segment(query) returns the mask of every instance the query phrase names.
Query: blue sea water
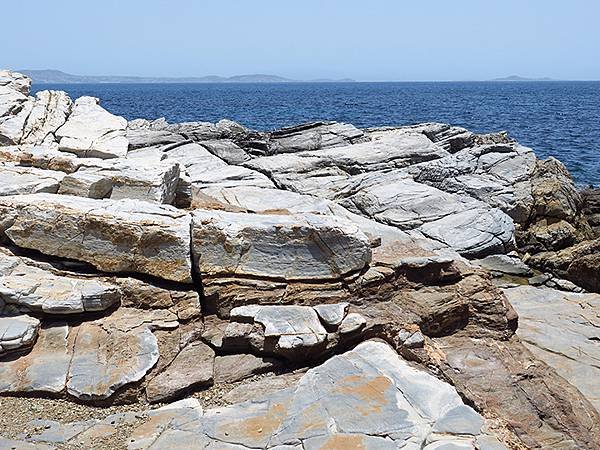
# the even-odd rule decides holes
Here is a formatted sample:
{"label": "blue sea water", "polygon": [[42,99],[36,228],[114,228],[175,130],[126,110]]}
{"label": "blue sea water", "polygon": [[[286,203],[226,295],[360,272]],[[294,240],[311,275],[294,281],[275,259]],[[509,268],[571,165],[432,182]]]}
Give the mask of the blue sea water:
{"label": "blue sea water", "polygon": [[578,184],[600,186],[600,82],[392,82],[386,83],[186,84],[74,84],[66,85],[35,84],[32,90],[54,89],[65,90],[74,98],[84,95],[99,96],[105,109],[129,119],[140,118],[152,119],[164,117],[170,122],[193,121],[217,121],[223,118],[232,119],[254,129],[267,130],[314,120],[333,120],[351,123],[358,127],[411,124],[429,121],[445,122],[465,127],[476,132],[507,131],[522,144],[533,148],[540,157],[554,156],[566,164]]}

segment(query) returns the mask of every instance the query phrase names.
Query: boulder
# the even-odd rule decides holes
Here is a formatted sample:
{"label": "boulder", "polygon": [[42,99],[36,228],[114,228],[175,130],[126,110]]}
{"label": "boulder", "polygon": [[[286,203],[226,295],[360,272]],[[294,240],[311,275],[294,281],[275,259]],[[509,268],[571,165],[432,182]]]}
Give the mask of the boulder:
{"label": "boulder", "polygon": [[82,157],[115,158],[126,156],[129,144],[126,134],[127,121],[108,112],[99,106],[99,99],[91,97],[80,97],[73,105],[72,111],[65,124],[58,129],[55,134],[59,142],[59,150],[70,152]]}
{"label": "boulder", "polygon": [[600,189],[595,189],[589,188],[582,191],[581,194],[583,202],[582,210],[592,228],[593,228],[596,237],[600,237]]}
{"label": "boulder", "polygon": [[544,161],[536,161],[535,169],[531,177],[532,193],[532,203],[531,214],[528,220],[528,226],[518,233],[517,238],[520,247],[525,251],[532,253],[543,251],[555,251],[563,249],[587,239],[593,238],[593,232],[582,211],[583,204],[581,195],[577,191],[569,173],[562,163],[552,157]]}
{"label": "boulder", "polygon": [[21,314],[17,315],[12,314],[8,315],[0,314],[0,355],[7,352],[24,349],[32,346],[37,338],[40,325],[40,321],[36,318]]}
{"label": "boulder", "polygon": [[600,293],[600,251],[582,256],[574,260],[569,266],[567,270],[567,278],[579,286],[587,290]]}
{"label": "boulder", "polygon": [[21,136],[24,124],[27,117],[31,111],[32,106],[32,102],[29,96],[29,92],[31,84],[31,80],[20,73],[4,70],[0,70],[0,145],[13,144],[17,143]]}
{"label": "boulder", "polygon": [[554,252],[541,252],[527,258],[527,263],[533,267],[543,271],[552,273],[561,278],[565,278],[590,291],[600,292],[600,278],[598,275],[598,255],[600,255],[600,239],[581,242],[573,246]]}
{"label": "boulder", "polygon": [[191,283],[190,232],[190,218],[188,214],[171,207],[131,200],[97,200],[61,195],[41,194],[0,197],[0,233],[17,246],[36,250],[48,255],[69,258],[90,263],[100,270],[110,272],[134,272],[150,275],[168,280],[186,283]]}
{"label": "boulder", "polygon": [[46,90],[37,93],[33,107],[24,125],[23,131],[19,142],[23,144],[39,144],[43,142],[48,138],[54,141],[54,134],[65,122],[71,111],[72,101],[65,92],[59,91]]}

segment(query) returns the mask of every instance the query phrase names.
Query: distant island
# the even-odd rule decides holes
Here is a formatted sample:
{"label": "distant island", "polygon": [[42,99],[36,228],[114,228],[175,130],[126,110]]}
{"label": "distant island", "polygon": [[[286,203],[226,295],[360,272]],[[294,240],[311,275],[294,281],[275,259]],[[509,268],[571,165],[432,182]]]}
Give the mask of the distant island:
{"label": "distant island", "polygon": [[[190,77],[149,77],[127,76],[89,76],[75,75],[56,70],[31,70],[26,69],[17,71],[30,77],[35,84],[72,84],[95,83],[286,83],[301,82],[304,80],[295,80],[275,75],[263,74],[256,74],[240,75],[228,77],[216,76]],[[325,79],[320,79],[308,80],[304,82],[353,82],[354,80],[346,78],[341,80]]]}
{"label": "distant island", "polygon": [[492,79],[491,81],[556,81],[548,77],[534,78],[532,78],[524,77],[516,75],[512,75],[510,76]]}

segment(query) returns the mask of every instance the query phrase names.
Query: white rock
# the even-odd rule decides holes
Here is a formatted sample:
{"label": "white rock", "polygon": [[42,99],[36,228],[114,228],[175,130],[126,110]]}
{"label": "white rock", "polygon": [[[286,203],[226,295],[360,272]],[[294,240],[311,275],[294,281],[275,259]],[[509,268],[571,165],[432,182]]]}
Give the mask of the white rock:
{"label": "white rock", "polygon": [[126,157],[129,143],[126,137],[127,122],[124,118],[113,115],[99,106],[99,100],[92,97],[81,97],[75,101],[71,114],[66,123],[56,131],[56,135],[59,140],[60,150],[71,152],[83,157],[94,157],[105,158]]}
{"label": "white rock", "polygon": [[0,164],[0,196],[21,195],[25,194],[46,193],[55,193],[59,190],[59,185],[65,176],[62,172],[48,170],[44,170],[31,167],[25,167],[13,166],[6,164]]}

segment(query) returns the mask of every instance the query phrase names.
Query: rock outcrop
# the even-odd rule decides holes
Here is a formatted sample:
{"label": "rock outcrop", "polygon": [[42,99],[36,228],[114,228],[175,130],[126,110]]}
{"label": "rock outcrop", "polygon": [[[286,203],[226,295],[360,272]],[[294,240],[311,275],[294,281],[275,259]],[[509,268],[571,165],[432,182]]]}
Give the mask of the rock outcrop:
{"label": "rock outcrop", "polygon": [[557,160],[538,161],[533,151],[511,140],[506,133],[479,135],[459,127],[435,123],[361,130],[347,123],[318,122],[267,132],[255,131],[230,121],[169,124],[164,119],[127,121],[104,110],[96,98],[84,97],[72,102],[64,92],[44,91],[30,98],[30,79],[14,72],[0,71],[0,410],[0,448],[252,448],[275,449],[359,448],[487,449],[518,448],[600,449],[598,382],[598,294],[568,292],[564,289],[599,291],[597,212],[594,194],[577,192],[567,171]]}

